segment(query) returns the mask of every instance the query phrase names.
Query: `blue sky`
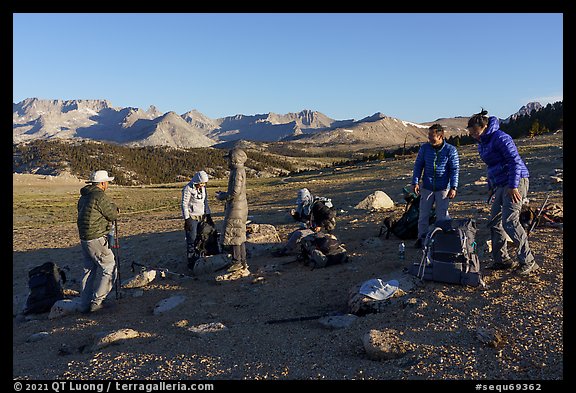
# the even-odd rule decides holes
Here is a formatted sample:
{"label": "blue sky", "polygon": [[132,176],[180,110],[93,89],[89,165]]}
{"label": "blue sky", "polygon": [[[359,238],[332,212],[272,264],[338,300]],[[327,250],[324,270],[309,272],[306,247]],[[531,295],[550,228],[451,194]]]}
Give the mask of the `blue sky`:
{"label": "blue sky", "polygon": [[414,122],[432,121],[440,117],[468,116],[485,107],[492,116],[507,117],[529,101],[554,102],[563,98],[563,14],[364,14],[354,13],[318,14],[297,13],[293,14],[13,14],[13,102],[32,97],[51,99],[109,99],[113,106],[146,108],[154,104],[161,112],[174,111],[180,115],[194,108],[213,118],[239,114],[296,112],[305,109],[317,110],[335,119],[363,118],[377,112]]}

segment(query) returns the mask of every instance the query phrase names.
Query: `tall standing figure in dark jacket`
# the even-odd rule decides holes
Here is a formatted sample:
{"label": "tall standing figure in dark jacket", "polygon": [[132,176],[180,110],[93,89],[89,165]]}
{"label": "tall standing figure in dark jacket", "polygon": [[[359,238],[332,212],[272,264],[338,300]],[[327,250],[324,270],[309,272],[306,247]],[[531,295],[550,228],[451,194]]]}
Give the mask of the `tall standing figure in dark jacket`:
{"label": "tall standing figure in dark jacket", "polygon": [[[415,247],[419,248],[423,247],[423,241],[427,234],[431,209],[435,205],[437,220],[450,219],[448,209],[450,200],[456,196],[459,178],[459,157],[456,147],[444,141],[444,130],[441,124],[434,124],[429,128],[428,137],[428,142],[421,145],[413,169],[412,185],[414,193],[421,195],[419,208],[418,237]],[[423,185],[420,187],[420,180]]]}
{"label": "tall standing figure in dark jacket", "polygon": [[112,223],[117,219],[119,208],[104,194],[114,177],[109,177],[107,171],[99,170],[92,173],[87,185],[80,190],[81,195],[77,205],[78,214],[77,223],[84,261],[84,273],[81,285],[81,311],[85,313],[94,312],[102,308],[102,303],[111,290],[117,275],[114,255],[108,243],[108,236]]}
{"label": "tall standing figure in dark jacket", "polygon": [[487,165],[487,171],[488,183],[493,199],[489,224],[491,232],[493,262],[488,268],[501,270],[511,268],[516,265],[508,253],[505,232],[511,238],[518,247],[517,254],[519,265],[518,274],[527,275],[538,268],[528,242],[527,235],[519,220],[522,203],[528,192],[529,186],[529,171],[520,156],[516,146],[511,137],[500,129],[498,117],[487,117],[487,111],[483,110],[470,118],[467,126],[470,135],[478,141],[478,151],[481,158]]}
{"label": "tall standing figure in dark jacket", "polygon": [[233,148],[225,157],[228,161],[230,172],[227,192],[217,192],[216,198],[222,201],[226,201],[224,221],[224,233],[223,246],[232,246],[232,254],[233,262],[227,271],[232,272],[242,270],[247,270],[248,266],[246,256],[246,224],[248,213],[248,207],[246,193],[246,173],[244,165],[247,159],[246,153],[242,150],[238,148]]}

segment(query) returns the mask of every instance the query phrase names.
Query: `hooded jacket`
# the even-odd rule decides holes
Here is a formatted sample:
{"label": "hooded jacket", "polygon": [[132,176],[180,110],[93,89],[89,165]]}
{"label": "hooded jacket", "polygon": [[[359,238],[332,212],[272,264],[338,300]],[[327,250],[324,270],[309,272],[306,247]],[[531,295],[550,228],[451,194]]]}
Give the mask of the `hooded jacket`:
{"label": "hooded jacket", "polygon": [[200,217],[206,214],[211,214],[211,213],[208,203],[207,191],[205,186],[199,188],[195,188],[195,184],[204,183],[208,182],[208,175],[203,170],[195,173],[191,180],[187,185],[183,187],[182,192],[181,206],[183,218],[186,220],[191,217]]}
{"label": "hooded jacket", "polygon": [[230,172],[227,192],[223,192],[217,195],[218,199],[226,201],[224,222],[224,234],[223,245],[235,246],[243,244],[246,240],[246,222],[248,214],[248,207],[246,195],[246,173],[244,165],[247,159],[247,154],[242,150],[236,148],[230,151]]}
{"label": "hooded jacket", "polygon": [[478,151],[481,158],[487,165],[487,175],[490,188],[501,187],[518,188],[520,179],[529,177],[529,171],[519,155],[517,148],[510,135],[500,130],[498,117],[490,116],[487,128],[480,138],[478,146]]}
{"label": "hooded jacket", "polygon": [[95,184],[91,184],[84,187],[80,190],[81,196],[77,205],[78,214],[77,223],[80,240],[92,240],[107,235],[111,227],[111,222],[117,219],[118,214],[117,207],[105,194],[105,192]]}
{"label": "hooded jacket", "polygon": [[307,188],[303,188],[298,191],[297,198],[297,202],[296,200],[297,206],[296,211],[299,215],[299,217],[309,217],[311,213],[312,204],[313,200],[313,197],[310,192]]}
{"label": "hooded jacket", "polygon": [[440,149],[436,149],[428,142],[421,145],[414,165],[412,183],[413,185],[418,184],[421,177],[423,184],[423,188],[430,191],[442,191],[451,188],[457,188],[459,177],[459,158],[457,150],[454,146],[444,141]]}

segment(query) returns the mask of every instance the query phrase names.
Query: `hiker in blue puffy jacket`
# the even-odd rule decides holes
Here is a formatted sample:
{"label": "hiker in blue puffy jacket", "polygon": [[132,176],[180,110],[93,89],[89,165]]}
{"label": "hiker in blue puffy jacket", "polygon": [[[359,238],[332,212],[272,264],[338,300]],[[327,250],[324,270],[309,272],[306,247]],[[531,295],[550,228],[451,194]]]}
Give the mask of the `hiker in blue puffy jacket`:
{"label": "hiker in blue puffy jacket", "polygon": [[488,182],[493,200],[489,225],[491,232],[493,262],[488,268],[501,270],[511,268],[516,265],[508,253],[505,234],[509,236],[518,247],[517,254],[520,265],[517,273],[526,275],[538,268],[533,255],[530,250],[526,233],[519,220],[522,203],[528,192],[529,186],[529,172],[519,154],[516,146],[511,137],[499,128],[499,119],[492,116],[488,118],[486,110],[480,112],[469,119],[468,126],[469,134],[478,141],[478,151],[481,158],[487,165],[487,172]]}
{"label": "hiker in blue puffy jacket", "polygon": [[[456,148],[444,140],[444,130],[441,124],[433,124],[429,129],[428,142],[421,145],[414,165],[412,182],[413,192],[421,195],[419,209],[418,232],[418,239],[415,245],[416,248],[422,248],[424,239],[428,232],[430,212],[435,203],[437,220],[449,219],[448,207],[450,199],[456,197],[459,175],[459,156]],[[422,180],[422,186],[418,185]]]}

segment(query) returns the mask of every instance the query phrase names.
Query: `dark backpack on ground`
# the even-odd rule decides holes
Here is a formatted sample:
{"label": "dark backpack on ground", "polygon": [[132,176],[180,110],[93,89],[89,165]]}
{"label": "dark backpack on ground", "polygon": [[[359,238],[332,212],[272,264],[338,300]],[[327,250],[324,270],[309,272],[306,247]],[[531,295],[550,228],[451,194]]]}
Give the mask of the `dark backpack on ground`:
{"label": "dark backpack on ground", "polygon": [[337,239],[331,235],[321,234],[312,234],[303,238],[301,242],[301,251],[298,257],[298,259],[306,262],[312,260],[312,254],[316,249],[323,254],[326,258],[325,264],[319,265],[315,263],[313,267],[324,267],[347,262],[348,258],[347,252],[345,249]]}
{"label": "dark backpack on ground", "polygon": [[318,198],[314,201],[311,212],[311,216],[313,220],[315,225],[320,226],[329,231],[335,229],[336,225],[336,217],[337,213],[335,207],[326,205],[326,202],[330,202],[331,205],[331,200],[324,198]]}
{"label": "dark backpack on ground", "polygon": [[42,265],[36,267],[30,270],[28,274],[29,278],[28,284],[30,291],[26,302],[26,306],[23,312],[25,314],[36,314],[48,312],[55,302],[64,298],[64,292],[61,284],[66,282],[66,277],[64,272],[53,262],[47,262]]}
{"label": "dark backpack on ground", "polygon": [[437,221],[434,228],[428,234],[425,240],[425,247],[422,259],[419,263],[412,264],[409,269],[410,273],[426,280],[474,286],[484,285],[480,272],[480,264],[476,250],[475,234],[477,230],[475,219],[450,219]]}
{"label": "dark backpack on ground", "polygon": [[[379,234],[380,237],[385,229],[386,237],[388,240],[391,233],[403,240],[412,239],[418,239],[418,228],[420,195],[416,196],[413,194],[409,196],[404,196],[407,203],[404,213],[398,220],[393,220],[389,217],[385,218]],[[433,224],[436,220],[435,209],[432,209],[429,218],[429,225]]]}
{"label": "dark backpack on ground", "polygon": [[196,256],[201,257],[206,256],[215,255],[220,253],[219,244],[219,234],[215,227],[209,223],[205,220],[201,220],[198,224],[197,230],[197,234],[194,245],[195,251],[198,255]]}

